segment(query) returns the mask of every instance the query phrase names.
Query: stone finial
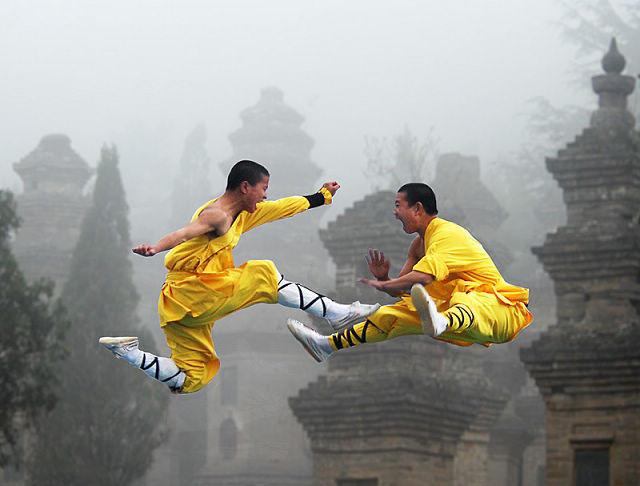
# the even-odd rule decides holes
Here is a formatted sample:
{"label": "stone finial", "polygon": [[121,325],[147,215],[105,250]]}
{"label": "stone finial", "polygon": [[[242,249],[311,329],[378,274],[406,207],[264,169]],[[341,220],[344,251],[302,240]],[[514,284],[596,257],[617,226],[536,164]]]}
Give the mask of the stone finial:
{"label": "stone finial", "polygon": [[626,61],[623,55],[618,50],[617,46],[616,37],[612,38],[608,52],[603,56],[601,63],[604,70],[607,74],[621,74],[626,64]]}
{"label": "stone finial", "polygon": [[273,86],[272,86],[261,89],[261,99],[265,101],[284,102],[284,95],[282,90]]}
{"label": "stone finial", "polygon": [[609,50],[602,59],[602,65],[605,73],[592,77],[592,86],[594,91],[598,96],[598,109],[591,116],[591,126],[609,130],[615,128],[626,130],[633,130],[636,121],[627,108],[627,97],[633,92],[635,85],[635,78],[621,73],[625,65],[625,59],[618,50],[615,38],[611,41]]}

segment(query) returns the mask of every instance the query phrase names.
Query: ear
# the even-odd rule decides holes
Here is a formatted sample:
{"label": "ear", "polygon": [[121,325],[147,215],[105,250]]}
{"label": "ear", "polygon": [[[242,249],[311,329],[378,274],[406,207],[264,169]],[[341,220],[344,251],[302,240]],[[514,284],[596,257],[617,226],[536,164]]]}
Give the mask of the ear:
{"label": "ear", "polygon": [[248,181],[242,181],[240,184],[240,190],[242,194],[246,194],[250,191],[249,190],[250,185]]}
{"label": "ear", "polygon": [[421,211],[426,213],[426,211],[422,203],[418,201],[415,205],[416,211],[419,212]]}

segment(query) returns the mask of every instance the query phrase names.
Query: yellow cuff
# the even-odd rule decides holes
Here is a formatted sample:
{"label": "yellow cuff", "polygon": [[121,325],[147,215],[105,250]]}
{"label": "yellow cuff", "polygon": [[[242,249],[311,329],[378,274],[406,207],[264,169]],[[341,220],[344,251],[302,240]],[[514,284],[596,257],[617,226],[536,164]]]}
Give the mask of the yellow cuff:
{"label": "yellow cuff", "polygon": [[324,204],[327,205],[331,204],[332,200],[332,195],[328,189],[324,187],[321,187],[318,192],[320,192],[324,197]]}

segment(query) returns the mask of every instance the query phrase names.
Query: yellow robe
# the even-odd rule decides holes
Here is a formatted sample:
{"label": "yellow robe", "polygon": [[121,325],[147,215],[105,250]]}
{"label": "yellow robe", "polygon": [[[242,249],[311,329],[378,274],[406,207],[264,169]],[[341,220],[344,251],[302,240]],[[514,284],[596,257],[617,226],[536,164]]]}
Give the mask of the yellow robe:
{"label": "yellow robe", "polygon": [[[187,393],[197,391],[209,382],[218,371],[220,365],[211,336],[211,331],[215,321],[237,310],[259,303],[277,303],[277,284],[279,276],[273,262],[265,260],[251,260],[238,267],[234,264],[232,250],[237,245],[242,234],[262,224],[292,216],[308,209],[309,201],[303,196],[292,196],[273,201],[260,202],[253,213],[241,211],[225,235],[213,238],[207,235],[201,235],[177,245],[165,256],[165,265],[168,271],[158,302],[158,309],[161,325],[174,360],[187,376],[182,392]],[[206,207],[215,201],[214,199],[202,205],[191,218],[193,222]],[[331,194],[324,187],[320,192],[325,196],[325,204],[331,204]]]}
{"label": "yellow robe", "polygon": [[[486,345],[510,341],[533,320],[527,308],[529,293],[527,289],[508,284],[502,277],[490,257],[479,242],[465,228],[441,218],[435,218],[428,225],[424,235],[425,255],[414,265],[413,270],[432,275],[435,281],[425,287],[438,306],[438,310],[455,325],[436,338],[456,345],[467,346],[476,343]],[[368,317],[367,321],[333,334],[329,341],[334,349],[358,345],[364,342],[372,343],[412,334],[423,334],[421,320],[408,294],[403,294],[398,302],[384,306]]]}
{"label": "yellow robe", "polygon": [[[424,236],[425,248],[425,255],[412,269],[432,275],[435,280],[425,288],[437,304],[440,311],[445,312],[457,304],[465,304],[475,310],[478,319],[474,327],[462,329],[460,332],[448,331],[442,334],[439,339],[459,344],[478,342],[483,344],[510,341],[532,321],[532,316],[526,307],[530,298],[528,289],[509,284],[503,278],[490,257],[480,243],[465,228],[441,218],[436,218],[429,223]],[[484,324],[488,325],[485,329],[477,329]]]}

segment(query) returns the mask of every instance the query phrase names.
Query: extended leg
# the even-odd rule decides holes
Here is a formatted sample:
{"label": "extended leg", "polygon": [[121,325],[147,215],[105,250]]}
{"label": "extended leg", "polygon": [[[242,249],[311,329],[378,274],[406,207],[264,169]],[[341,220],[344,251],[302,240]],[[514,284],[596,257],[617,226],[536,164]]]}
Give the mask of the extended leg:
{"label": "extended leg", "polygon": [[278,285],[278,303],[284,306],[292,308],[298,308],[316,317],[324,318],[329,321],[336,330],[345,328],[351,324],[362,320],[380,308],[379,304],[370,305],[362,304],[357,301],[349,305],[341,304],[298,283],[288,281],[281,275]]}
{"label": "extended leg", "polygon": [[321,362],[326,360],[336,351],[343,348],[355,346],[362,343],[383,341],[387,338],[387,334],[383,331],[375,326],[371,320],[348,327],[329,336],[322,335],[300,322],[293,319],[288,319],[287,324],[289,330],[305,349],[316,361]]}
{"label": "extended leg", "polygon": [[338,350],[356,346],[367,343],[376,343],[404,335],[413,334],[421,334],[422,330],[417,313],[409,307],[409,298],[407,297],[396,304],[383,306],[368,318],[362,322],[347,327],[328,336],[323,336],[316,331],[293,319],[287,321],[288,328],[293,335],[314,358],[320,362],[325,360]]}
{"label": "extended leg", "polygon": [[124,360],[130,364],[144,371],[146,375],[161,382],[166,384],[173,392],[179,392],[183,385],[186,377],[185,373],[179,369],[175,362],[171,358],[161,357],[157,356],[139,349],[139,342],[137,337],[101,337],[98,342],[114,354],[116,358]]}
{"label": "extended leg", "polygon": [[353,323],[361,321],[379,308],[379,304],[367,305],[356,302],[349,305],[340,304],[325,296],[301,284],[286,280],[277,269],[272,261],[265,260],[251,260],[240,266],[227,271],[229,281],[233,283],[233,294],[220,299],[220,303],[198,316],[198,320],[203,322],[216,321],[238,310],[260,303],[278,303],[286,307],[300,309],[314,316],[328,320],[335,329],[341,329]]}

